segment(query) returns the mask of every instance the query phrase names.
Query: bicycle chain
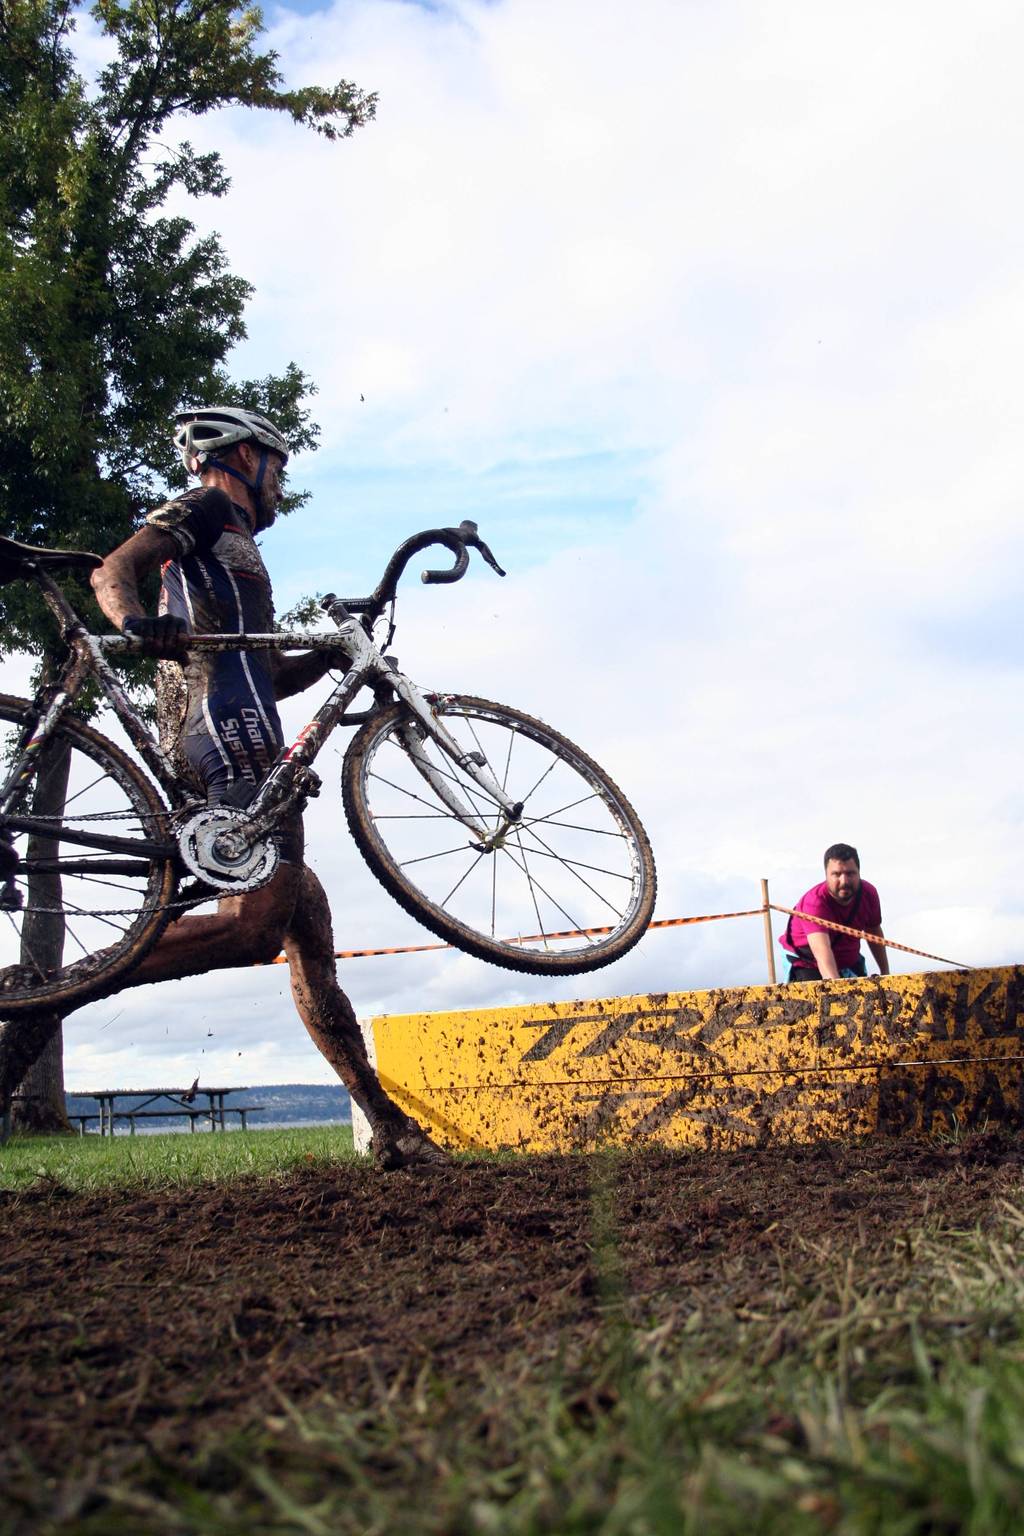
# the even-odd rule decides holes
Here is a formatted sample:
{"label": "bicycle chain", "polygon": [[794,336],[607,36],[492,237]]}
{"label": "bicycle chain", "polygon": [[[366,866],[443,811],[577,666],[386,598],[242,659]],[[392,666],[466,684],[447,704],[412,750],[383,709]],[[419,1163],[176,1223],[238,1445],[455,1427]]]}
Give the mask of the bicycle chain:
{"label": "bicycle chain", "polygon": [[113,916],[137,916],[144,910],[155,912],[160,911],[191,908],[219,898],[219,893],[213,890],[206,894],[186,900],[167,903],[147,908],[143,906],[127,909],[89,909],[71,914],[63,907],[55,909],[32,906],[18,909],[18,916],[33,913],[47,915],[58,915],[78,917],[83,919]]}
{"label": "bicycle chain", "polygon": [[169,812],[143,813],[132,811],[119,813],[80,813],[69,817],[65,814],[59,815],[33,815],[33,820],[59,822],[74,825],[80,822],[103,820],[126,820],[153,821],[165,819]]}

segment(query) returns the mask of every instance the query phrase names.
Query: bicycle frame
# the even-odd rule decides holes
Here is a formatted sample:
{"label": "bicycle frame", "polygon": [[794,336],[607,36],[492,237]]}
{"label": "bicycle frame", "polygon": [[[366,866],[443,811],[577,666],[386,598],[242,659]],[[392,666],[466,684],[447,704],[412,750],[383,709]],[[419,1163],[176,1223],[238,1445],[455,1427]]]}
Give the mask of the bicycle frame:
{"label": "bicycle frame", "polygon": [[[409,708],[411,719],[403,735],[405,750],[435,792],[485,849],[495,842],[522,813],[522,805],[509,799],[478,753],[464,753],[430,706],[437,696],[426,695],[379,650],[360,622],[335,600],[336,632],[189,636],[189,649],[198,652],[247,650],[336,650],[348,665],[345,675],[292,743],[281,752],[247,805],[247,835],[254,843],[290,813],[302,807],[319,782],[309,768],[338,724],[360,724],[370,712],[348,713],[353,700],[365,685],[374,690],[378,700],[396,695]],[[139,754],[165,792],[172,809],[178,811],[204,803],[174,772],[172,761],[141,719],[107,658],[144,654],[144,646],[134,639],[118,636],[105,637],[90,635],[50,576],[37,569],[32,573],[70,646],[71,657],[60,679],[50,690],[34,729],[20,747],[0,794],[0,815],[15,832],[45,831],[44,823],[12,813],[23,790],[32,777],[37,756],[90,674],[95,678]],[[502,811],[505,822],[492,832],[429,761],[421,746],[424,733],[433,739],[444,752]],[[103,834],[65,832],[66,839],[111,852],[168,854],[167,846]]]}

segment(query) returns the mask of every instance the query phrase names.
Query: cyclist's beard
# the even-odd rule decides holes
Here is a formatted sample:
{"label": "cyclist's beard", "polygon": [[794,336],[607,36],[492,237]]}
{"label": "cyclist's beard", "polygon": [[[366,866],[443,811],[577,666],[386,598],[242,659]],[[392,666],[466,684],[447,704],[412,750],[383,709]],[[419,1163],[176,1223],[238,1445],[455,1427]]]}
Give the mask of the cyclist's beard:
{"label": "cyclist's beard", "polygon": [[253,494],[255,505],[257,531],[262,531],[270,527],[276,519],[280,498],[280,493],[276,486],[265,480]]}

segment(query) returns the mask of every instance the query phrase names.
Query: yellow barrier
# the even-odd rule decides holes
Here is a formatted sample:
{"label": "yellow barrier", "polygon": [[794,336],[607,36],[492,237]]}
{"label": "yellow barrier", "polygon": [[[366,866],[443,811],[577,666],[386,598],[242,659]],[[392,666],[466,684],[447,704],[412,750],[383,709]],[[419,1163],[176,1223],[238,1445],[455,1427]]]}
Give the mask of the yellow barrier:
{"label": "yellow barrier", "polygon": [[840,1139],[878,1131],[905,1133],[1021,1120],[1024,1115],[1024,967],[664,994],[450,1013],[378,1017],[366,1028],[381,1080],[398,1101],[448,1147],[561,1151],[653,1141],[671,1145],[722,1149],[781,1140]]}

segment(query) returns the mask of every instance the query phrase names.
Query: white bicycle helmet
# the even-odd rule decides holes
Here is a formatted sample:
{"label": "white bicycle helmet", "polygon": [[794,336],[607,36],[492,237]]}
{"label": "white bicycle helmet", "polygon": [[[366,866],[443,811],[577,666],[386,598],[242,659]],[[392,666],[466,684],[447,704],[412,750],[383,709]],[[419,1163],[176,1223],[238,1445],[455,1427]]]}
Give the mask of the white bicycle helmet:
{"label": "white bicycle helmet", "polygon": [[290,452],[286,440],[272,422],[255,412],[231,406],[212,406],[179,413],[175,419],[174,443],[187,470],[192,473],[194,459],[202,465],[215,458],[218,451],[243,441],[254,441],[277,454],[287,463]]}

